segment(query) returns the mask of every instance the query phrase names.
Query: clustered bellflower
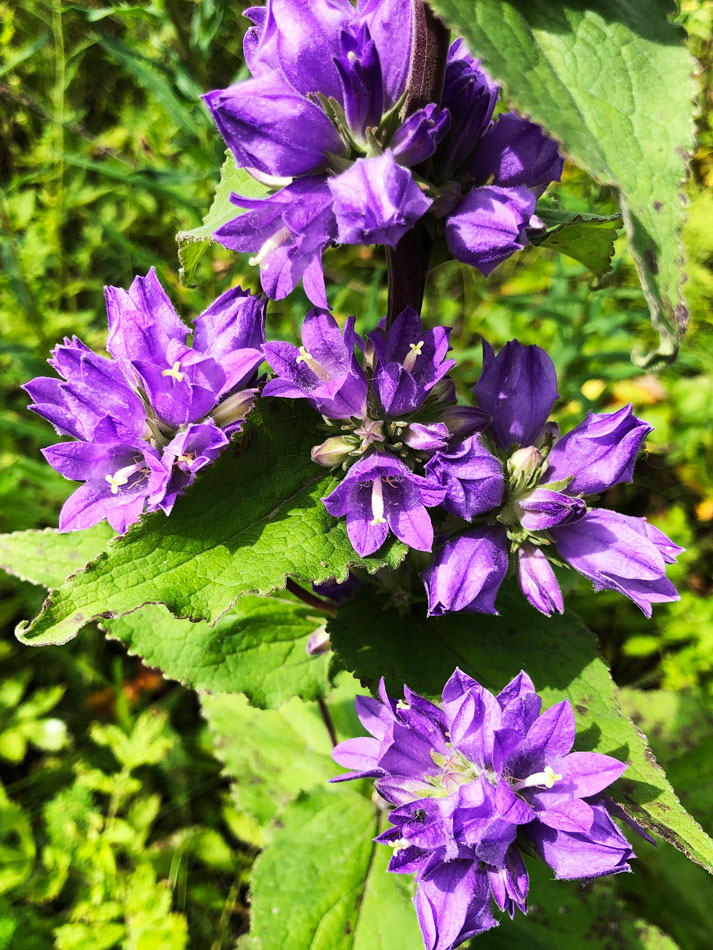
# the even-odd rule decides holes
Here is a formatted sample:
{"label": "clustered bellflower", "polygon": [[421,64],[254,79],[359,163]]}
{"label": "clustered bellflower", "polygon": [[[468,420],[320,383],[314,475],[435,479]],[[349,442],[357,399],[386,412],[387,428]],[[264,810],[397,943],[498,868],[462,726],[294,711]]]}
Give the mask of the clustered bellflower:
{"label": "clustered bellflower", "polygon": [[[651,427],[634,416],[630,404],[613,413],[592,414],[560,439],[556,424],[546,421],[558,395],[555,368],[549,356],[538,346],[524,346],[514,339],[496,355],[485,341],[483,370],[474,390],[480,406],[492,417],[485,431],[471,440],[470,448],[435,455],[425,468],[438,475],[447,492],[442,505],[471,524],[455,532],[437,551],[432,565],[423,573],[431,616],[461,610],[495,613],[495,596],[510,567],[516,571],[522,591],[533,606],[545,615],[563,611],[562,594],[551,565],[565,563],[593,582],[595,589],[612,589],[630,598],[649,617],[654,603],[678,600],[676,588],[666,577],[666,568],[683,550],[646,520],[589,505],[588,499],[623,481],[631,481],[637,454]],[[481,485],[491,492],[494,478],[500,480],[503,504],[483,517],[478,498]],[[485,458],[499,467],[499,473],[469,475],[467,463],[483,466]]]}
{"label": "clustered bellflower", "polygon": [[226,247],[255,255],[264,291],[275,300],[287,296],[302,278],[307,295],[316,306],[327,307],[321,260],[324,249],[333,244],[383,244],[391,247],[428,212],[434,233],[443,236],[454,256],[486,273],[526,243],[536,199],[549,182],[561,178],[562,162],[555,143],[536,126],[511,112],[492,119],[499,91],[458,39],[450,49],[442,107],[432,102],[405,118],[402,113],[414,43],[414,0],[342,0],[271,0],[266,7],[253,7],[245,12],[254,24],[244,39],[244,56],[252,78],[207,94],[204,98],[237,164],[259,180],[280,189],[262,200],[233,195],[231,200],[246,212],[217,229],[214,237]]}
{"label": "clustered bellflower", "polygon": [[214,461],[229,443],[230,436],[239,430],[257,395],[256,370],[263,360],[264,302],[238,287],[227,291],[196,319],[192,344],[188,345],[189,328],[180,320],[152,268],[146,277],[137,277],[128,290],[106,287],[109,333],[107,348],[113,359],[96,354],[75,337],[54,348],[50,364],[62,378],[38,377],[24,386],[33,401],[31,409],[51,422],[59,434],[74,438],[42,450],[49,464],[68,479],[84,482],[63,504],[58,529],[68,531],[87,528],[106,518],[115,530],[123,533],[144,510],[170,513],[175,501],[200,469]]}
{"label": "clustered bellflower", "polygon": [[374,839],[394,849],[388,871],[416,875],[417,891],[414,901],[426,950],[449,950],[497,924],[492,904],[512,918],[516,909],[527,913],[528,873],[521,852],[536,855],[551,867],[557,879],[589,878],[629,871],[633,851],[609,814],[621,811],[601,794],[628,766],[605,754],[572,751],[576,730],[572,707],[566,699],[541,713],[541,702],[528,675],[522,671],[496,696],[457,668],[444,688],[439,706],[404,688],[404,701],[390,698],[381,679],[378,699],[359,695],[356,700],[357,715],[370,737],[348,739],[335,747],[332,757],[350,772],[331,781],[373,777],[377,794],[394,809],[388,814],[391,827]]}
{"label": "clustered bellflower", "polygon": [[306,399],[323,417],[329,437],[312,451],[312,460],[327,467],[338,467],[347,472],[338,486],[322,501],[334,517],[346,516],[347,532],[355,551],[362,557],[375,552],[391,532],[415,550],[430,551],[435,537],[428,509],[441,503],[447,490],[426,470],[428,461],[438,449],[447,449],[452,440],[474,432],[488,424],[489,414],[474,407],[456,407],[454,385],[447,375],[455,361],[447,358],[449,330],[440,326],[425,331],[419,316],[409,308],[401,313],[387,331],[384,320],[363,341],[355,334],[353,318],[349,318],[342,332],[329,312],[313,309],[304,320],[301,346],[279,341],[265,343],[264,355],[277,376],[266,383],[263,396]]}

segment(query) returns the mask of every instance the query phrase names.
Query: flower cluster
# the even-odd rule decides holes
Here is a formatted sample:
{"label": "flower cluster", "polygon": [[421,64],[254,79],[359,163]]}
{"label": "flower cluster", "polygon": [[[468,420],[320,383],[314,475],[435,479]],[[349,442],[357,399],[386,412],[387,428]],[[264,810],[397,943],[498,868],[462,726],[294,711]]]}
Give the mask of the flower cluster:
{"label": "flower cluster", "polygon": [[567,699],[541,713],[541,699],[523,671],[496,696],[457,668],[444,688],[440,707],[404,687],[405,702],[389,697],[381,680],[378,700],[368,696],[356,697],[357,714],[371,737],[349,739],[336,746],[332,757],[351,772],[331,781],[373,777],[377,793],[393,808],[389,815],[391,827],[375,839],[395,849],[388,868],[393,873],[416,874],[417,888],[415,903],[426,950],[449,950],[497,924],[491,904],[513,917],[516,908],[526,914],[528,877],[521,851],[538,856],[552,868],[557,879],[589,878],[631,870],[632,848],[612,820],[602,792],[624,772],[626,765],[608,755],[572,751],[575,739],[575,718]]}
{"label": "flower cluster", "polygon": [[[360,557],[373,553],[383,544],[391,530],[401,541],[418,550],[431,551],[434,537],[432,523],[426,509],[442,503],[446,490],[423,469],[438,450],[447,448],[454,437],[462,438],[485,426],[491,417],[477,408],[456,408],[454,386],[447,374],[456,361],[447,359],[449,329],[438,327],[425,331],[418,315],[407,308],[387,331],[383,322],[362,341],[355,335],[353,318],[349,318],[342,334],[334,318],[326,311],[312,310],[303,322],[301,347],[285,342],[267,342],[264,348],[266,358],[278,376],[266,384],[262,395],[305,399],[324,417],[326,430],[333,433],[311,453],[316,463],[347,470],[344,478],[323,503],[334,517],[346,516],[348,536]],[[355,347],[363,354],[363,365],[356,356]]]}
{"label": "flower cluster", "polygon": [[[560,439],[556,424],[546,421],[558,395],[554,364],[541,348],[510,341],[497,356],[486,342],[482,374],[474,389],[480,405],[493,417],[484,437],[476,436],[466,451],[437,457],[430,465],[449,489],[443,504],[471,524],[463,530],[458,530],[438,549],[432,565],[424,574],[431,616],[459,610],[495,613],[495,597],[511,563],[529,603],[546,615],[563,610],[562,595],[551,564],[562,561],[593,582],[595,589],[612,589],[627,596],[649,617],[653,603],[679,599],[674,585],[666,578],[666,568],[683,550],[646,520],[587,505],[586,498],[632,478],[637,453],[651,428],[632,414],[631,405],[609,414],[592,414]],[[483,453],[501,460],[502,505],[483,520],[481,507],[461,495],[480,486]],[[471,459],[479,467],[475,477],[467,467]]]}
{"label": "flower cluster", "polygon": [[239,167],[279,190],[264,200],[233,195],[234,204],[248,211],[219,228],[215,236],[225,247],[254,254],[265,292],[276,300],[286,296],[302,278],[307,296],[319,307],[327,306],[321,259],[323,250],[333,243],[394,245],[428,212],[434,233],[444,238],[452,255],[486,273],[525,244],[536,200],[549,183],[561,177],[562,163],[555,142],[545,136],[539,127],[511,112],[492,120],[499,91],[458,39],[450,48],[441,107],[433,102],[404,118],[402,111],[413,50],[413,0],[359,0],[355,9],[349,0],[273,0],[266,6],[246,10],[254,25],[245,36],[244,53],[252,78],[205,95],[206,102]]}
{"label": "flower cluster", "polygon": [[256,397],[256,370],[263,360],[264,302],[237,287],[221,295],[195,322],[192,345],[188,345],[189,329],[181,322],[152,269],[146,277],[137,277],[129,290],[106,288],[109,329],[107,348],[113,359],[97,355],[75,337],[56,347],[49,362],[62,378],[38,377],[24,386],[34,403],[29,408],[50,421],[59,434],[74,438],[42,450],[49,464],[68,479],[84,482],[62,506],[59,531],[85,529],[106,518],[115,530],[123,533],[145,510],[170,512],[177,497],[192,482],[198,470],[216,459],[242,424]]}
{"label": "flower cluster", "polygon": [[432,564],[423,572],[430,616],[456,611],[495,612],[496,595],[509,570],[516,572],[523,592],[534,608],[547,615],[563,611],[562,595],[552,565],[568,565],[592,581],[596,589],[610,588],[630,598],[650,617],[652,604],[679,598],[674,586],[666,577],[666,567],[683,550],[645,520],[588,505],[587,499],[631,478],[637,453],[651,428],[633,415],[630,405],[610,414],[592,414],[563,437],[548,417],[558,394],[554,364],[541,348],[510,341],[497,356],[485,342],[483,372],[474,389],[480,407],[458,406],[449,372],[455,361],[447,359],[449,329],[438,327],[425,331],[416,312],[405,310],[387,331],[384,321],[362,341],[355,333],[351,317],[342,334],[332,316],[315,309],[305,319],[301,348],[285,342],[266,343],[265,357],[278,375],[266,384],[263,395],[307,399],[323,416],[331,435],[312,451],[314,462],[346,470],[346,476],[323,502],[334,517],[346,516],[349,538],[360,557],[371,554],[383,544],[390,531],[415,550],[432,551],[435,531],[428,508],[441,511],[439,542]]}

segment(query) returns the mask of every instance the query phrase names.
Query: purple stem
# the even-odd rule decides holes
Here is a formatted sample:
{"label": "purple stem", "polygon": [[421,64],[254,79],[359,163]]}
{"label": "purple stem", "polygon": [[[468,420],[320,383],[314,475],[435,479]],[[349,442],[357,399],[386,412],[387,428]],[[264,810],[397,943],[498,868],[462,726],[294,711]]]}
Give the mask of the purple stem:
{"label": "purple stem", "polygon": [[[424,0],[416,0],[414,10],[415,22],[414,41],[408,85],[408,92],[403,111],[404,118],[431,103],[440,104],[443,88],[450,36],[448,28],[431,10]],[[411,307],[420,315],[428,270],[430,239],[422,222],[418,222],[415,227],[406,233],[394,250],[387,249],[387,260],[389,289],[387,319],[387,327],[404,308]],[[429,161],[414,170],[427,178]]]}

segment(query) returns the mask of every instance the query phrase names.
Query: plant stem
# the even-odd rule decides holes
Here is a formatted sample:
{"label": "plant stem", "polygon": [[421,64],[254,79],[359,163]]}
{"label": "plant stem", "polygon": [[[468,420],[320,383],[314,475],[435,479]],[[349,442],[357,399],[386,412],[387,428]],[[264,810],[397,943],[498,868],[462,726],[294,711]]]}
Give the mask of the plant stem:
{"label": "plant stem", "polygon": [[306,604],[330,616],[336,616],[336,609],[334,605],[308,591],[295,582],[295,581],[288,577],[285,585],[287,590]]}
{"label": "plant stem", "polygon": [[[414,40],[406,101],[404,105],[404,118],[431,103],[440,104],[443,88],[450,36],[448,28],[431,10],[424,0],[416,0],[415,7]],[[430,239],[423,224],[421,220],[406,233],[394,250],[387,249],[389,295],[388,299],[387,326],[391,325],[398,314],[407,307],[411,307],[420,315],[427,276],[430,247]],[[429,161],[414,170],[427,178]]]}
{"label": "plant stem", "polygon": [[333,747],[335,747],[338,743],[336,732],[328,707],[324,699],[320,697],[317,701],[319,710]]}

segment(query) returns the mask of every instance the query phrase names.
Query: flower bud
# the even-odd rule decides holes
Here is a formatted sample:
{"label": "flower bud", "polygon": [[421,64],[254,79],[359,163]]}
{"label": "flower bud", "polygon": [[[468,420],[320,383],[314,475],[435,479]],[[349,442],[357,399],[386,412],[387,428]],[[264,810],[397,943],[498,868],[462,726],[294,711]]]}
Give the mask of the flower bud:
{"label": "flower bud", "polygon": [[543,455],[534,445],[517,449],[509,458],[507,464],[508,473],[512,481],[527,481],[533,477],[543,461]]}
{"label": "flower bud", "polygon": [[247,389],[230,395],[217,406],[210,415],[217,426],[225,428],[235,423],[244,421],[253,406],[258,389]]}
{"label": "flower bud", "polygon": [[455,385],[450,377],[444,376],[432,386],[428,393],[427,400],[428,405],[454,403],[456,399]]}
{"label": "flower bud", "polygon": [[488,412],[477,407],[457,405],[445,407],[440,416],[440,421],[446,425],[452,437],[462,440],[473,434],[486,428],[492,420]]}
{"label": "flower bud", "polygon": [[326,624],[322,624],[312,633],[306,646],[306,653],[311,656],[315,656],[327,652],[330,648],[330,639],[326,629]]}
{"label": "flower bud", "polygon": [[320,445],[313,447],[311,454],[312,461],[324,467],[331,468],[339,465],[347,459],[355,447],[353,442],[348,441],[342,436],[333,436],[328,438]]}

